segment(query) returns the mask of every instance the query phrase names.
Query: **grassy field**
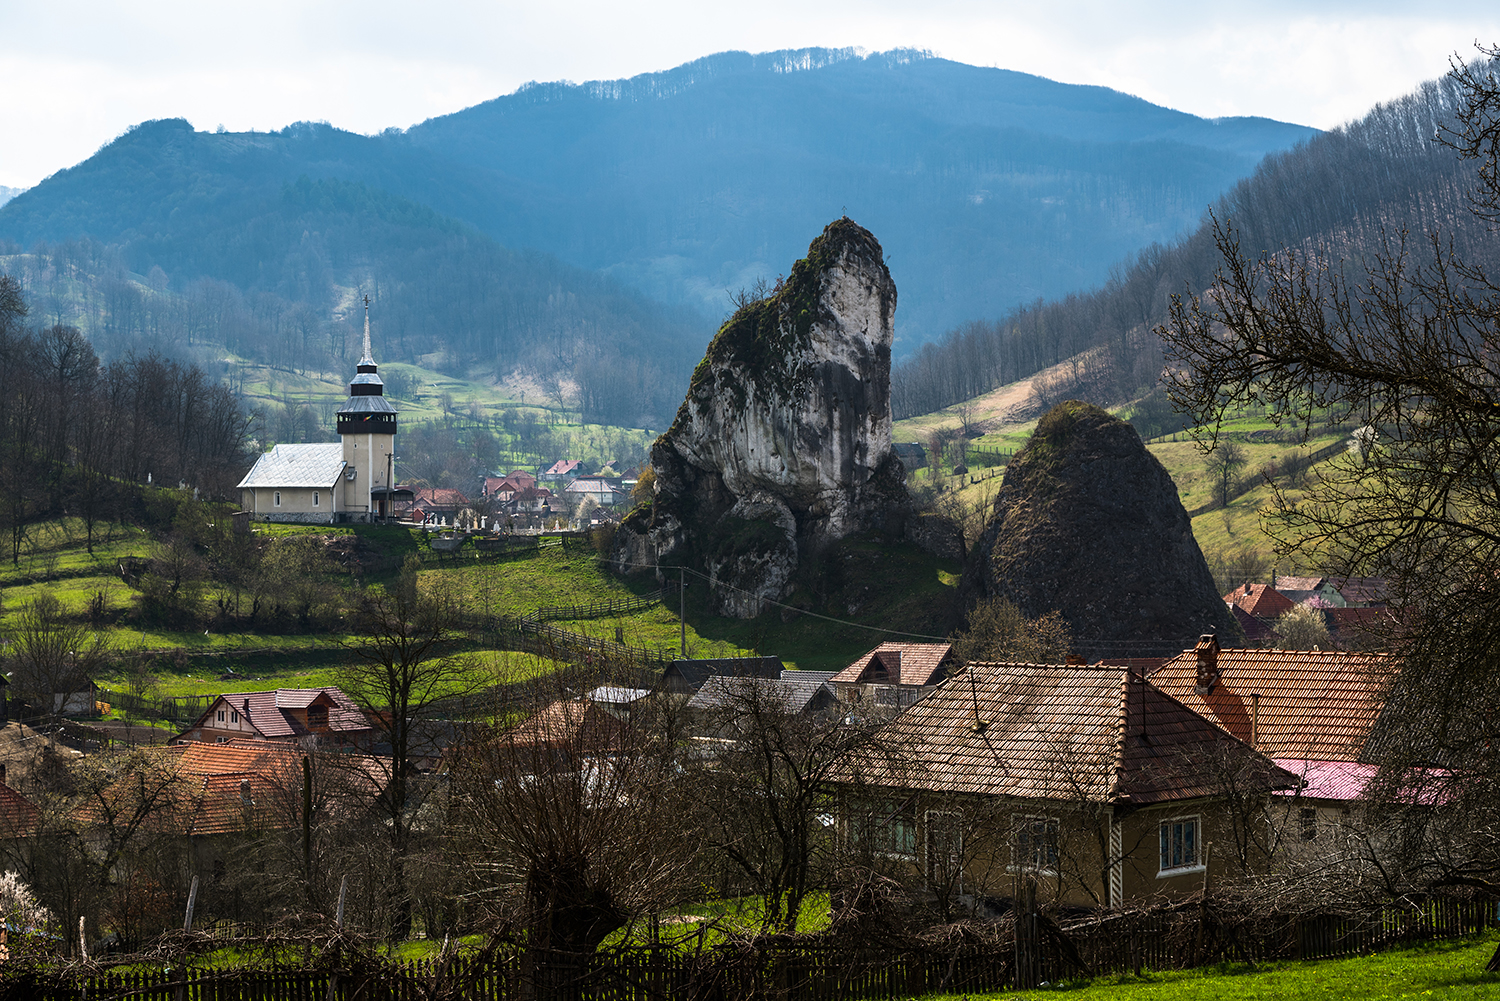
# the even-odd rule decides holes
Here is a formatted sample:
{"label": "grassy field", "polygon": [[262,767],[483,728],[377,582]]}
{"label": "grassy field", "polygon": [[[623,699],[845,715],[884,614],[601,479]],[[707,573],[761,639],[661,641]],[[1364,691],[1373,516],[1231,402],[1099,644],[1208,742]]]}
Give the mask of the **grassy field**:
{"label": "grassy field", "polygon": [[1336,999],[1425,999],[1462,1001],[1500,998],[1500,975],[1482,972],[1500,936],[1493,932],[1470,939],[1347,959],[1266,964],[1257,969],[1233,966],[1107,978],[1088,983],[1052,984],[1024,991],[992,994],[928,996],[927,1001],[977,1001],[985,996],[999,999],[1053,997],[1079,1001],[1332,1001]]}

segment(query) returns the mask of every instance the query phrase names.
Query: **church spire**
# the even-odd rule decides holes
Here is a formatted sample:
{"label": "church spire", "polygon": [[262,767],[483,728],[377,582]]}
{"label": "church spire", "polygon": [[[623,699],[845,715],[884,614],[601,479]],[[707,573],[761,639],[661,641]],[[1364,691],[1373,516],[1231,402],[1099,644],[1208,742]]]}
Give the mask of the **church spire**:
{"label": "church spire", "polygon": [[371,344],[369,310],[370,297],[366,294],[363,298],[364,308],[363,353],[360,364],[367,364],[374,365]]}
{"label": "church spire", "polygon": [[372,352],[370,328],[369,307],[370,300],[367,294],[363,297],[364,305],[364,314],[363,349],[362,357],[357,365],[357,372],[364,373],[373,373],[377,371]]}

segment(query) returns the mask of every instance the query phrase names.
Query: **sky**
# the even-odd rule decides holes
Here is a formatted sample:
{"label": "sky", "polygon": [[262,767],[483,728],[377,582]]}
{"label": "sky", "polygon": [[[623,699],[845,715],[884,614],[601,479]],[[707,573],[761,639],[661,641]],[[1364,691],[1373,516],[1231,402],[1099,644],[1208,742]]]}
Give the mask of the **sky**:
{"label": "sky", "polygon": [[904,0],[757,0],[752,5],[670,0],[430,0],[423,4],[385,0],[149,0],[0,0],[0,185],[23,188],[84,159],[134,124],[156,118],[185,117],[200,129],[273,130],[296,121],[322,121],[363,134],[408,125],[511,92],[527,81],[612,79],[666,69],[714,52],[808,47],[920,48],[959,62],[1030,72],[1063,82],[1102,85],[1201,116],[1254,115],[1331,128],[1446,72],[1450,55],[1472,56],[1475,42],[1500,43],[1500,2],[1409,0],[1260,0],[1250,3],[1114,0]]}

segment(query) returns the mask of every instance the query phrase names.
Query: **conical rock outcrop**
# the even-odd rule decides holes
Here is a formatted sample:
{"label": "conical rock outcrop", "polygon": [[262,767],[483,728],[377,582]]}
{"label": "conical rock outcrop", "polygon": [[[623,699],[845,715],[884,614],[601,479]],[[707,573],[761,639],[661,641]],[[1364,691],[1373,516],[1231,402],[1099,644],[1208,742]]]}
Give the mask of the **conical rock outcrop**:
{"label": "conical rock outcrop", "polygon": [[1216,589],[1172,479],[1158,460],[1148,452],[1132,426],[1089,404],[1069,400],[1046,412],[1029,442],[1008,466],[985,531],[970,554],[962,582],[968,602],[1003,595],[1030,618],[1059,610],[1069,622],[1077,650],[1091,657],[1147,656],[1179,652],[1204,633],[1216,632],[1225,647],[1241,641],[1241,632]]}
{"label": "conical rock outcrop", "polygon": [[801,559],[830,542],[873,527],[899,534],[908,508],[903,466],[891,450],[890,361],[896,291],[875,236],[845,217],[828,225],[771,295],[740,308],[720,330],[697,369],[674,424],[653,446],[654,497],[627,517],[617,534],[616,563],[621,571],[647,564],[692,567],[710,575],[719,612],[748,618],[762,611],[765,600],[783,597]]}

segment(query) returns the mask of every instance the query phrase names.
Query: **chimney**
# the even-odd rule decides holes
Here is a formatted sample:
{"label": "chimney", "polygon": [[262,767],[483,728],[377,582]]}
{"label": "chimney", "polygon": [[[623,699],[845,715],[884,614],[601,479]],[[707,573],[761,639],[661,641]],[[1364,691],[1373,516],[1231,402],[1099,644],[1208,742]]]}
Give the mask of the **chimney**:
{"label": "chimney", "polygon": [[1069,652],[1065,657],[1065,666],[1086,666],[1087,662],[1083,655],[1073,652]]}
{"label": "chimney", "polygon": [[1250,732],[1249,744],[1253,748],[1258,747],[1258,730],[1260,703],[1260,693],[1253,693],[1250,695],[1251,703]]}
{"label": "chimney", "polygon": [[1196,694],[1203,695],[1211,694],[1219,679],[1218,655],[1220,650],[1215,634],[1202,634],[1196,646],[1197,666],[1196,682],[1194,690]]}

